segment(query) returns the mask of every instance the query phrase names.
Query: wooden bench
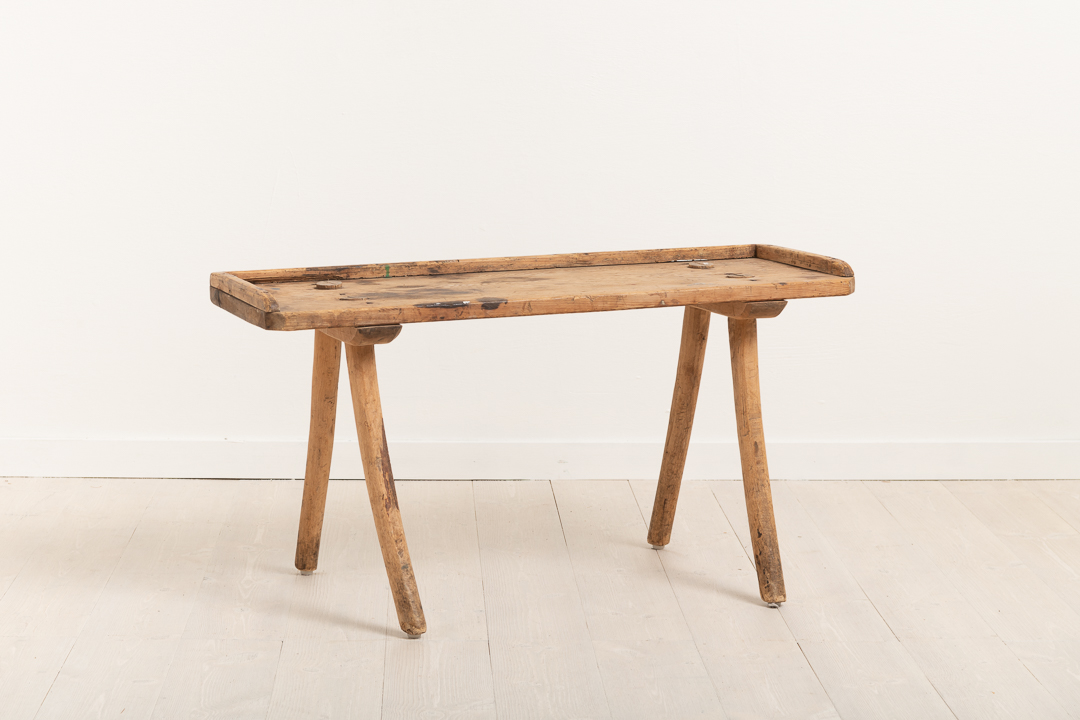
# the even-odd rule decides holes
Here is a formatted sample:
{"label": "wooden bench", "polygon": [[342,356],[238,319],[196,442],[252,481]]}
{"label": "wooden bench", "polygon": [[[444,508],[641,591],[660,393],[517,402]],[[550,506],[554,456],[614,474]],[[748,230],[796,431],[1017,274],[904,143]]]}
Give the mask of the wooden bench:
{"label": "wooden bench", "polygon": [[651,546],[662,549],[670,538],[695,409],[711,314],[727,316],[742,475],[761,599],[775,606],[786,599],[771,499],[760,404],[756,320],[777,316],[791,299],[847,295],[854,291],[853,270],[841,260],[768,245],[729,246],[303,268],[211,274],[211,301],[248,322],[269,330],[316,330],[309,442],[295,565],[305,575],[316,570],[333,444],[341,351],[344,343],[355,417],[366,482],[383,557],[402,630],[412,638],[427,631],[399,511],[384,430],[373,346],[393,341],[406,323],[684,306],[681,346],[666,442],[648,536]]}

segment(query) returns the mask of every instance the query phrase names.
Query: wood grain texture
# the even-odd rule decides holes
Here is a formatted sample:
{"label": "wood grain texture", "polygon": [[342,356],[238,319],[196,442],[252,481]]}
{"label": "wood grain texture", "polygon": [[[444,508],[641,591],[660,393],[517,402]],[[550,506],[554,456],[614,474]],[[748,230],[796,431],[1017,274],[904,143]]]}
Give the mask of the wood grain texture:
{"label": "wood grain texture", "polygon": [[217,288],[210,287],[210,297],[213,304],[242,319],[249,323],[268,330],[272,320],[276,316],[267,311],[249,304]]}
{"label": "wood grain texture", "polygon": [[340,372],[341,340],[329,334],[317,331],[315,335],[309,432],[304,488],[294,564],[303,573],[311,573],[317,568],[328,484],[332,457],[337,409],[338,387]]}
{"label": "wood grain texture", "polygon": [[254,285],[301,281],[313,283],[327,278],[335,280],[421,276],[436,276],[453,274],[637,264],[754,257],[754,245],[735,245],[624,251],[561,254],[453,260],[383,263],[221,273],[219,283],[223,285],[232,279]]}
{"label": "wood grain texture", "polygon": [[1077,717],[1076,708],[1080,708],[1080,684],[1077,680],[1080,675],[1080,642],[1068,640],[1060,641],[1028,641],[1007,643],[1009,650],[1015,653],[1034,677],[1065,707],[1073,710],[1073,718]]}
{"label": "wood grain texture", "polygon": [[738,319],[764,319],[777,317],[787,305],[787,300],[776,300],[777,301],[741,302],[714,303],[697,306],[710,312]]}
{"label": "wood grain texture", "polygon": [[657,553],[639,543],[644,521],[629,483],[614,481],[565,481],[552,484],[568,549],[612,716],[621,719],[687,718],[694,717],[724,718],[724,712]]}
{"label": "wood grain texture", "polygon": [[14,720],[31,720],[38,711],[54,683],[75,641],[75,637],[0,637],[0,697],[2,701],[1,713]]}
{"label": "wood grain texture", "polygon": [[604,690],[574,574],[561,529],[559,513],[548,482],[474,482],[478,536],[483,570],[491,662],[499,718],[608,718],[609,713]]}
{"label": "wood grain texture", "polygon": [[232,720],[265,720],[268,712],[282,645],[280,640],[192,640],[182,640],[164,681],[152,716],[153,720],[173,720],[177,718],[228,718]]}
{"label": "wood grain texture", "polygon": [[[796,640],[856,642],[884,641],[894,636],[888,626],[830,544],[827,535],[822,532],[802,507],[790,489],[791,482],[775,483],[773,500],[776,522],[785,531],[785,585],[799,601],[785,604],[778,610]],[[745,508],[745,497],[741,481],[715,481],[708,484],[740,541],[748,558],[753,558],[753,545]]]}
{"label": "wood grain texture", "polygon": [[382,694],[384,675],[385,641],[332,641],[306,639],[284,641],[274,683],[267,720],[322,720],[329,718],[347,720],[378,720],[383,717]]}
{"label": "wood grain texture", "polygon": [[376,369],[374,347],[346,345],[346,354],[354,412],[367,489],[382,553],[401,628],[408,635],[419,635],[426,631],[426,625],[402,523],[386,441]]}
{"label": "wood grain texture", "polygon": [[416,570],[418,582],[425,586],[426,616],[433,628],[438,627],[438,640],[484,641],[488,639],[483,580],[477,534],[472,482],[412,482],[398,484],[396,489],[402,513],[409,521],[409,548]]}
{"label": "wood grain texture", "polygon": [[728,323],[737,430],[742,470],[744,491],[761,597],[767,603],[782,603],[786,598],[776,526],[773,512],[760,401],[756,320],[729,318]]}
{"label": "wood grain texture", "polygon": [[388,720],[410,720],[414,718],[444,718],[448,720],[495,720],[497,715],[487,642],[425,639],[422,643],[389,642],[386,651],[382,717]]}
{"label": "wood grain texture", "polygon": [[[886,644],[893,639],[892,632],[828,542],[834,528],[819,529],[792,494],[789,487],[805,483],[778,483],[774,497],[777,521],[785,529],[785,579],[796,600],[785,604],[780,611],[799,643],[815,643],[826,658],[840,651],[827,649],[828,644],[857,646],[858,657],[883,677],[893,678],[893,685],[920,686],[925,676],[959,718],[1011,717],[1043,717],[1040,712],[1017,712],[1026,706],[1033,710],[1046,710],[1046,717],[1060,717],[1060,709],[997,637],[947,638],[899,638],[907,655]],[[741,521],[742,492],[732,482],[712,482],[710,485],[747,549],[751,546],[748,525]],[[826,690],[843,698],[853,690],[842,683],[838,686],[826,685]],[[864,709],[867,703],[856,698],[852,704]],[[822,682],[840,679],[827,672]],[[891,570],[887,562],[877,572]]]}
{"label": "wood grain texture", "polygon": [[348,345],[359,346],[390,343],[401,333],[401,325],[386,325],[384,326],[374,326],[351,328],[329,328],[318,331]]}
{"label": "wood grain texture", "polygon": [[1024,481],[1024,485],[1033,493],[1053,508],[1055,512],[1073,528],[1080,532],[1080,480],[1062,481],[1044,481]]}
{"label": "wood grain texture", "polygon": [[968,638],[963,641],[932,639],[907,639],[903,644],[928,679],[959,720],[983,720],[987,718],[1035,718],[1050,720],[1067,720],[1074,717],[1024,665],[1012,650],[999,638]]}
{"label": "wood grain texture", "polygon": [[[656,553],[664,567],[694,638],[706,638],[714,644],[740,640],[795,640],[780,613],[763,605],[757,598],[755,570],[706,482],[685,480],[681,489],[679,541]],[[643,516],[649,514],[656,484],[648,481],[630,481]]]}
{"label": "wood grain texture", "polygon": [[82,636],[72,649],[38,713],[34,716],[35,720],[65,720],[72,717],[89,718],[150,718],[180,642],[178,638]]}
{"label": "wood grain texture", "polygon": [[278,308],[275,300],[272,294],[252,283],[240,278],[235,274],[224,272],[212,273],[210,283],[211,287],[219,290],[239,300],[264,312],[276,312]]}
{"label": "wood grain texture", "polygon": [[666,307],[727,302],[752,302],[843,295],[853,292],[853,279],[756,258],[713,260],[714,269],[692,270],[685,263],[673,262],[519,270],[504,270],[443,275],[345,279],[341,290],[317,290],[310,281],[286,281],[261,287],[274,295],[280,310],[266,313],[246,303],[229,305],[222,291],[214,302],[258,326],[275,330],[372,326],[420,322]]}
{"label": "wood grain texture", "polygon": [[138,521],[136,516],[131,524],[119,527],[102,527],[92,520],[71,518],[50,531],[48,541],[41,543],[0,599],[0,636],[30,635],[60,637],[74,637],[79,635],[92,615],[98,599],[120,559]]}
{"label": "wood grain texture", "polygon": [[232,481],[239,486],[226,516],[184,630],[185,639],[282,640],[289,621],[289,609],[295,581],[301,580],[292,565],[302,485],[291,481]]}
{"label": "wood grain texture", "polygon": [[[331,481],[320,575],[298,578],[290,562],[303,485],[297,481],[77,480],[38,478],[0,481],[0,521],[33,537],[30,543],[0,542],[0,565],[16,575],[15,592],[48,608],[42,622],[18,623],[18,607],[6,604],[0,643],[0,716],[10,720],[80,717],[204,717],[340,718],[490,716],[493,695],[499,717],[635,717],[821,718],[852,717],[1061,718],[1075,715],[1080,703],[1080,644],[1061,623],[1070,610],[1039,595],[1064,597],[1075,571],[1068,543],[1080,521],[1080,482],[778,482],[773,485],[775,516],[785,534],[785,580],[793,599],[778,610],[764,608],[753,591],[752,545],[741,483],[684,482],[678,542],[657,553],[640,543],[656,482],[631,482],[639,512],[629,505],[625,481],[561,482],[399,483],[403,513],[424,525],[410,549],[422,569],[428,602],[461,596],[419,644],[388,633],[389,595],[365,484]],[[186,638],[176,638],[177,613],[199,579],[201,609],[192,615]],[[103,590],[100,574],[116,557],[108,552],[114,531],[131,535]],[[486,616],[493,632],[486,666],[484,628],[473,616]],[[991,612],[1003,640],[981,617]],[[469,515],[474,484],[478,527]],[[455,627],[447,620],[456,612],[469,619]],[[77,638],[54,633],[82,625]],[[474,575],[482,557],[483,586]]]}
{"label": "wood grain texture", "polygon": [[1080,615],[1069,606],[959,502],[956,497],[938,483],[870,483],[868,487],[874,495],[911,535],[1000,638],[1006,642],[1026,640],[1080,640]]}
{"label": "wood grain texture", "polygon": [[845,262],[835,258],[777,246],[760,244],[755,246],[755,256],[760,258],[843,277],[853,277],[853,269]]}
{"label": "wood grain texture", "polygon": [[365,484],[361,481],[330,481],[319,562],[320,571],[309,577],[300,577],[291,572],[293,582],[287,611],[288,619],[284,634],[286,640],[333,642],[380,641],[387,638],[387,628],[397,628],[396,618],[388,625],[388,611],[393,614],[389,588]]}
{"label": "wood grain texture", "polygon": [[842,720],[798,643],[793,640],[736,640],[728,642],[699,642],[699,651],[713,679],[728,718],[737,720]]}
{"label": "wood grain texture", "polygon": [[[701,657],[718,692],[723,709],[730,719],[839,718],[780,612],[762,605],[753,591],[756,580],[755,569],[711,491],[710,483],[690,481],[683,483],[679,541],[656,554],[661,561]],[[644,517],[649,514],[655,485],[647,481],[632,481],[631,485]]]}
{"label": "wood grain texture", "polygon": [[800,646],[842,717],[870,720],[898,720],[906,718],[917,718],[929,720],[957,720],[950,709],[900,642],[893,638],[883,642],[801,642]]}
{"label": "wood grain texture", "polygon": [[916,540],[874,496],[863,482],[813,481],[785,483],[835,550],[840,559],[889,626],[893,635],[899,638],[936,638],[953,639],[994,636],[993,631],[940,570]]}
{"label": "wood grain texture", "polygon": [[202,569],[177,573],[114,573],[97,599],[97,603],[82,631],[81,638],[108,636],[123,637],[180,638],[184,632],[203,580]]}
{"label": "wood grain texture", "polygon": [[952,481],[940,483],[955,496],[1029,568],[1076,612],[1080,612],[1080,533],[1057,513],[1060,503],[1052,507],[1034,493],[1029,483],[1012,481]]}
{"label": "wood grain texture", "polygon": [[688,306],[684,311],[679,357],[662,463],[647,538],[650,544],[657,547],[666,546],[670,541],[680,487],[692,430],[710,323],[710,313],[700,308]]}
{"label": "wood grain texture", "polygon": [[597,481],[570,480],[552,482],[566,545],[569,553],[590,634],[594,641],[601,640],[628,645],[651,640],[690,641],[692,637],[665,572],[659,554],[641,543],[641,532],[645,524],[632,489],[626,481]]}

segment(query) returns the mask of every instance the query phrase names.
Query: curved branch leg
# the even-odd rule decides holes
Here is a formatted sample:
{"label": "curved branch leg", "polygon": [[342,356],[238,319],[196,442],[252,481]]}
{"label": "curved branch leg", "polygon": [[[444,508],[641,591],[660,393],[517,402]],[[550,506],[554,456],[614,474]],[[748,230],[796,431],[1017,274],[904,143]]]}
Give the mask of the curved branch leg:
{"label": "curved branch leg", "polygon": [[295,567],[306,575],[311,574],[317,567],[334,438],[341,350],[341,342],[316,330],[312,381],[311,412],[304,488],[295,559]]}
{"label": "curved branch leg", "polygon": [[744,489],[755,564],[761,598],[769,604],[783,602],[786,598],[773,510],[766,455],[760,400],[756,319],[728,318],[728,325],[735,404]]}
{"label": "curved branch leg", "polygon": [[711,313],[698,307],[689,306],[685,308],[678,366],[661,469],[648,532],[648,543],[658,548],[669,544],[694,417],[708,334]]}
{"label": "curved branch leg", "polygon": [[418,636],[426,631],[426,624],[405,538],[387,447],[379,394],[373,345],[346,345],[346,355],[353,405],[367,488],[384,561],[401,629],[410,636]]}

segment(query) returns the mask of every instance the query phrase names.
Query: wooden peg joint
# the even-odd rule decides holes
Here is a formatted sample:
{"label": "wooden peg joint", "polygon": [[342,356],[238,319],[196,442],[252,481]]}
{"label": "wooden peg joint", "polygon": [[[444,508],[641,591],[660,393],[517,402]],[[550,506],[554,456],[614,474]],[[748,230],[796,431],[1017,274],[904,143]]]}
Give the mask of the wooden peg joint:
{"label": "wooden peg joint", "polygon": [[787,304],[786,299],[776,301],[740,302],[727,302],[697,305],[700,308],[735,319],[764,319],[776,317],[783,311]]}
{"label": "wooden peg joint", "polygon": [[318,331],[351,346],[364,346],[389,343],[399,335],[403,326],[399,324],[394,325],[370,326],[351,328],[326,328]]}

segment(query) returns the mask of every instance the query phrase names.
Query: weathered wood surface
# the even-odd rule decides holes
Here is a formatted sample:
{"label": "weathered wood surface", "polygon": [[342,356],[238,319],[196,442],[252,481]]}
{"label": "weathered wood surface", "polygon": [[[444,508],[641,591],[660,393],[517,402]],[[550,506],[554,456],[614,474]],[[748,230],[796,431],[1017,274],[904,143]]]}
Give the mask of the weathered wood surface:
{"label": "weathered wood surface", "polygon": [[313,368],[310,422],[304,488],[294,566],[304,574],[311,574],[317,567],[334,440],[340,366],[341,342],[327,334],[316,331]]}
{"label": "weathered wood surface", "polygon": [[279,310],[265,311],[247,301],[226,302],[227,290],[222,288],[215,302],[227,310],[258,326],[275,330],[351,327],[482,318],[606,311],[737,302],[758,302],[851,294],[855,279],[752,256],[711,260],[712,269],[690,269],[687,262],[662,262],[482,271],[437,275],[342,279],[342,288],[330,291],[316,289],[313,278],[283,279],[269,285],[260,280],[257,288],[271,294]]}
{"label": "weathered wood surface", "polygon": [[272,284],[284,282],[407,277],[412,276],[437,276],[453,274],[637,264],[755,257],[755,245],[735,245],[604,252],[581,253],[407,262],[247,271],[215,274],[254,284]]}
{"label": "weathered wood surface", "polygon": [[348,345],[360,346],[389,343],[401,333],[401,325],[386,325],[384,326],[374,326],[351,328],[332,328],[324,329],[318,332],[326,335]]}
{"label": "weathered wood surface", "polygon": [[854,277],[853,269],[845,262],[835,258],[772,245],[755,245],[755,254],[757,258],[778,262],[802,268],[845,277]]}
{"label": "weathered wood surface", "polygon": [[728,318],[730,350],[737,426],[745,498],[761,598],[768,603],[780,603],[786,599],[777,534],[773,511],[761,413],[756,320]]}
{"label": "weathered wood surface", "polygon": [[276,312],[278,308],[272,294],[266,290],[231,273],[214,273],[211,277],[211,287],[222,291],[245,303],[265,312]]}
{"label": "weathered wood surface", "polygon": [[210,291],[210,297],[213,304],[242,319],[249,323],[268,330],[271,319],[278,316],[260,309],[240,300],[224,291],[211,286]]}
{"label": "weathered wood surface", "polygon": [[707,304],[696,306],[710,312],[726,316],[730,318],[747,319],[764,319],[777,317],[787,305],[787,300],[776,300],[778,301],[746,302],[732,302]]}
{"label": "weathered wood surface", "polygon": [[662,464],[648,532],[648,542],[655,547],[666,546],[669,542],[692,429],[711,316],[709,312],[697,307],[689,306],[685,308],[679,358]]}
{"label": "weathered wood surface", "polygon": [[366,483],[378,537],[401,629],[410,636],[418,636],[426,631],[426,624],[407,545],[392,474],[384,427],[373,346],[346,345],[346,356],[356,425]]}

